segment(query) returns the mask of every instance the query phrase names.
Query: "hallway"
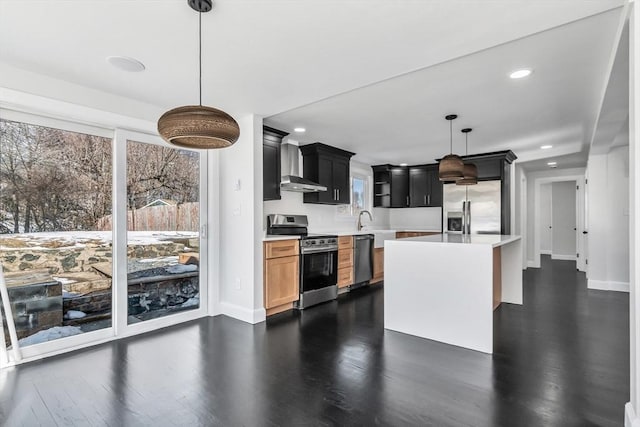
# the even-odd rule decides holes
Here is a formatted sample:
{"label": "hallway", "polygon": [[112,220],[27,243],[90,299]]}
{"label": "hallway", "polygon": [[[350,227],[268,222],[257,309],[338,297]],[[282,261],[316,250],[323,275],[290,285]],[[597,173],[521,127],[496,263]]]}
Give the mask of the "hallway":
{"label": "hallway", "polygon": [[0,373],[0,424],[11,426],[76,426],[201,425],[205,426],[350,425],[515,426],[622,426],[624,405],[629,399],[629,370],[628,293],[587,291],[584,274],[576,272],[574,261],[552,261],[545,255],[541,269],[526,270],[524,306],[502,305],[496,312],[494,323],[496,342],[493,356],[383,330],[383,287],[375,286],[348,294],[335,301],[301,313],[283,314],[255,327],[227,317],[208,318],[30,364]]}

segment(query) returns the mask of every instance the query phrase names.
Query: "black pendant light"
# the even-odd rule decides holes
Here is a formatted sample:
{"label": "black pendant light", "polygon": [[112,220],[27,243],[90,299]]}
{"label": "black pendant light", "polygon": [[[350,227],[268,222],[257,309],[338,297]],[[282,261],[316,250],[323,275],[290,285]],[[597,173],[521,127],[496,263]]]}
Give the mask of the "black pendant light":
{"label": "black pendant light", "polygon": [[[465,162],[463,170],[463,178],[457,181],[456,180],[456,185],[473,185],[477,184],[477,180],[478,174],[477,166],[473,163]],[[465,134],[465,139],[466,155],[468,155],[468,134],[473,130],[470,128],[465,128],[460,131]]]}
{"label": "black pendant light", "polygon": [[452,152],[452,121],[457,118],[457,114],[446,115],[445,119],[449,121],[450,125],[450,153],[442,158],[439,163],[439,179],[442,181],[456,181],[463,178],[464,163],[460,157]]}
{"label": "black pendant light", "polygon": [[227,147],[235,143],[239,137],[240,130],[237,122],[227,113],[218,109],[202,105],[202,45],[201,18],[203,12],[209,12],[212,8],[212,0],[188,0],[189,6],[199,13],[199,105],[191,105],[178,107],[168,111],[161,116],[158,121],[158,131],[162,138],[169,143],[180,147],[202,149],[214,149]]}

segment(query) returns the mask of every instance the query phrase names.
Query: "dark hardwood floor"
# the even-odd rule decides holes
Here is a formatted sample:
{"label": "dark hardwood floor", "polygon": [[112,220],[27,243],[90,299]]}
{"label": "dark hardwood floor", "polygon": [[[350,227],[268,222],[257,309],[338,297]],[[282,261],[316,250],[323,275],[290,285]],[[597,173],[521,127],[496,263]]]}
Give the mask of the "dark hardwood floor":
{"label": "dark hardwood floor", "polygon": [[495,352],[493,356],[383,330],[383,289],[380,285],[356,291],[333,302],[299,313],[285,313],[255,327],[227,317],[209,318],[29,364],[0,373],[0,421],[7,426],[136,426],[140,425],[171,426],[387,425],[392,426],[622,426],[624,404],[629,398],[628,294],[587,290],[584,275],[575,271],[575,263],[544,258],[543,269],[526,271],[524,306],[502,305],[495,313]]}

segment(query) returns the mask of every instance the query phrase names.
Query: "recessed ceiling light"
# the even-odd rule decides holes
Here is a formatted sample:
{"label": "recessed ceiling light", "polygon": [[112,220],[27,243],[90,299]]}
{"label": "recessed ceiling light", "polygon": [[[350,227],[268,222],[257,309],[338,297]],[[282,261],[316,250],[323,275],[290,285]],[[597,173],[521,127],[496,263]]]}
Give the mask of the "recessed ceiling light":
{"label": "recessed ceiling light", "polygon": [[557,162],[553,161],[555,162],[548,162],[547,165],[551,167],[555,167],[557,166]]}
{"label": "recessed ceiling light", "polygon": [[145,65],[139,61],[133,58],[121,56],[110,56],[106,58],[107,62],[116,68],[124,71],[131,72],[139,72],[145,70]]}
{"label": "recessed ceiling light", "polygon": [[298,127],[294,128],[294,130],[296,133],[302,133],[306,132],[306,129],[303,127]]}
{"label": "recessed ceiling light", "polygon": [[554,146],[550,145],[544,145],[539,148],[545,150],[547,149],[550,149]]}
{"label": "recessed ceiling light", "polygon": [[510,73],[509,77],[513,79],[518,79],[523,78],[528,76],[532,73],[532,69],[519,69]]}
{"label": "recessed ceiling light", "polygon": [[406,166],[409,164],[405,163],[400,163],[400,166]]}

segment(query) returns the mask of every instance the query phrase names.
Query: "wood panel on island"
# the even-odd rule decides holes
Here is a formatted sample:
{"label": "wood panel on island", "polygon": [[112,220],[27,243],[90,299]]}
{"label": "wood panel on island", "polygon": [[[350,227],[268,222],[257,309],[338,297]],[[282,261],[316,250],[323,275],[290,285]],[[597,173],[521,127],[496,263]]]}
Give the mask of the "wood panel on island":
{"label": "wood panel on island", "polygon": [[353,284],[354,278],[354,259],[353,240],[353,236],[349,235],[350,236],[340,236],[338,239],[338,263],[337,284],[339,289]]}
{"label": "wood panel on island", "polygon": [[299,240],[295,239],[287,240],[264,242],[264,270],[263,274],[264,290],[264,304],[267,315],[275,314],[293,308],[293,302],[299,300]]}

